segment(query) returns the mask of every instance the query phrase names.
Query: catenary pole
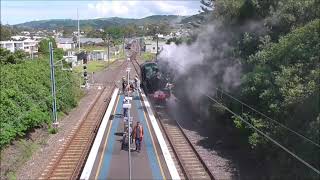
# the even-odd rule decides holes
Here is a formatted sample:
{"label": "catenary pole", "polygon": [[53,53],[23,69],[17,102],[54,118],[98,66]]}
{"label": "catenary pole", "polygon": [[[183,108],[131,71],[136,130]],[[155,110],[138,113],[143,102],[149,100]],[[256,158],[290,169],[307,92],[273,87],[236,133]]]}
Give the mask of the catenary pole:
{"label": "catenary pole", "polygon": [[123,36],[123,54],[125,54],[125,36]]}
{"label": "catenary pole", "polygon": [[79,18],[78,7],[77,9],[77,13],[78,27],[78,51],[80,54],[80,27]]}
{"label": "catenary pole", "polygon": [[158,54],[158,33],[156,36],[156,60],[157,62]]}
{"label": "catenary pole", "polygon": [[56,124],[57,126],[57,120],[56,103],[56,95],[55,78],[55,74],[53,58],[53,51],[52,42],[49,42],[50,61],[51,77],[50,75],[51,79],[51,91],[53,100],[52,103],[52,114],[53,122],[53,126],[54,128]]}
{"label": "catenary pole", "polygon": [[109,54],[110,38],[110,34],[109,33],[107,39],[108,37],[107,41],[108,40],[107,42],[108,44],[107,50],[108,64],[109,64],[110,55]]}

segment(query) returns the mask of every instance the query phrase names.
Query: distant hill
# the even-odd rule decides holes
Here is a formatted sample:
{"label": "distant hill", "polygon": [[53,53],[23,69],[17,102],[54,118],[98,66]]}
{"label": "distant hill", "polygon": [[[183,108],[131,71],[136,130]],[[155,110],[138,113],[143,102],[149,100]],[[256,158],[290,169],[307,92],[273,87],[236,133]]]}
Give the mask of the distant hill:
{"label": "distant hill", "polygon": [[[156,24],[162,22],[170,23],[171,24],[175,24],[180,23],[183,19],[187,18],[187,16],[165,15],[155,15],[139,19],[119,18],[118,17],[104,18],[96,19],[80,20],[80,26],[90,26],[93,28],[97,29],[104,28],[108,26],[124,26],[130,24],[143,25],[147,23],[152,24]],[[14,25],[14,26],[22,28],[41,29],[45,29],[49,30],[62,28],[65,27],[76,28],[77,26],[77,20],[67,19],[51,19],[53,20],[48,20],[32,21]]]}

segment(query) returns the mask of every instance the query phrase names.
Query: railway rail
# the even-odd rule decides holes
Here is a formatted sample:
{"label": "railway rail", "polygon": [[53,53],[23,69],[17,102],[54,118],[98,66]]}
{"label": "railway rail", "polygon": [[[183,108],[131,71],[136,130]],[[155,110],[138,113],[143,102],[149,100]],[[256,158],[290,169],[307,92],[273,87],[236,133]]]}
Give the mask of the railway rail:
{"label": "railway rail", "polygon": [[[108,82],[104,83],[104,87],[100,91],[90,106],[88,111],[83,120],[74,128],[66,139],[64,144],[60,148],[56,154],[51,160],[49,164],[39,178],[40,179],[78,179],[96,135],[98,129],[102,120],[104,114],[107,108],[113,92],[116,86],[116,81],[112,82]],[[115,80],[119,79],[121,72],[125,70],[125,61],[116,69],[119,69],[115,76]]]}
{"label": "railway rail", "polygon": [[[213,175],[196,149],[187,136],[178,122],[169,118],[164,108],[153,106],[153,109],[163,131],[172,149],[172,152],[175,157],[180,168],[179,168],[182,172],[184,179],[215,179]],[[132,59],[132,63],[136,72],[140,74],[139,69],[140,65],[136,59]]]}

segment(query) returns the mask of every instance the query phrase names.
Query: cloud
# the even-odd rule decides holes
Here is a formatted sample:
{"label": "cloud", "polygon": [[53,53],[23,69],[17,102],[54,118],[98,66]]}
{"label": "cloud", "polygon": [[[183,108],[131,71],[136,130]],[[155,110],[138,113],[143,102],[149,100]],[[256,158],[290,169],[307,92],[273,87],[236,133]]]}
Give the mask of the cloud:
{"label": "cloud", "polygon": [[88,9],[91,13],[95,13],[97,17],[98,16],[102,16],[111,17],[116,16],[123,17],[140,18],[155,14],[180,15],[192,15],[197,13],[200,7],[199,2],[191,1],[100,1],[95,3],[88,3]]}
{"label": "cloud", "polygon": [[77,9],[79,9],[79,19],[91,19],[97,17],[110,17],[137,18],[141,18],[152,15],[192,15],[197,13],[200,8],[200,1],[198,0],[193,1],[173,0],[164,1],[156,0],[139,0],[141,1],[123,0],[85,1],[77,0],[79,1],[54,1],[42,0],[32,1],[28,0],[24,1],[22,0],[16,1],[6,0],[1,2],[1,21],[10,23],[11,24],[15,24],[38,19],[42,20],[47,19],[77,19]]}
{"label": "cloud", "polygon": [[198,8],[193,8],[186,6],[185,5],[183,2],[180,2],[180,4],[177,4],[173,2],[158,1],[154,1],[155,7],[158,7],[160,11],[165,13],[177,15],[182,15],[182,16],[194,14],[196,13]]}

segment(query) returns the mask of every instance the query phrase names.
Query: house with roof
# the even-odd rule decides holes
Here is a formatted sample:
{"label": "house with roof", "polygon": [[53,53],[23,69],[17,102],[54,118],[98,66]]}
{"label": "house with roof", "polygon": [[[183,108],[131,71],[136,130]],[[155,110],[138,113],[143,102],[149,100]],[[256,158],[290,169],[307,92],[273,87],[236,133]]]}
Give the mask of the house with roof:
{"label": "house with roof", "polygon": [[74,41],[73,42],[73,38],[56,38],[56,43],[58,48],[62,48],[64,50],[72,49],[75,48],[75,44],[76,45]]}
{"label": "house with roof", "polygon": [[83,46],[88,46],[99,45],[103,45],[104,41],[102,38],[80,38],[80,45]]}

